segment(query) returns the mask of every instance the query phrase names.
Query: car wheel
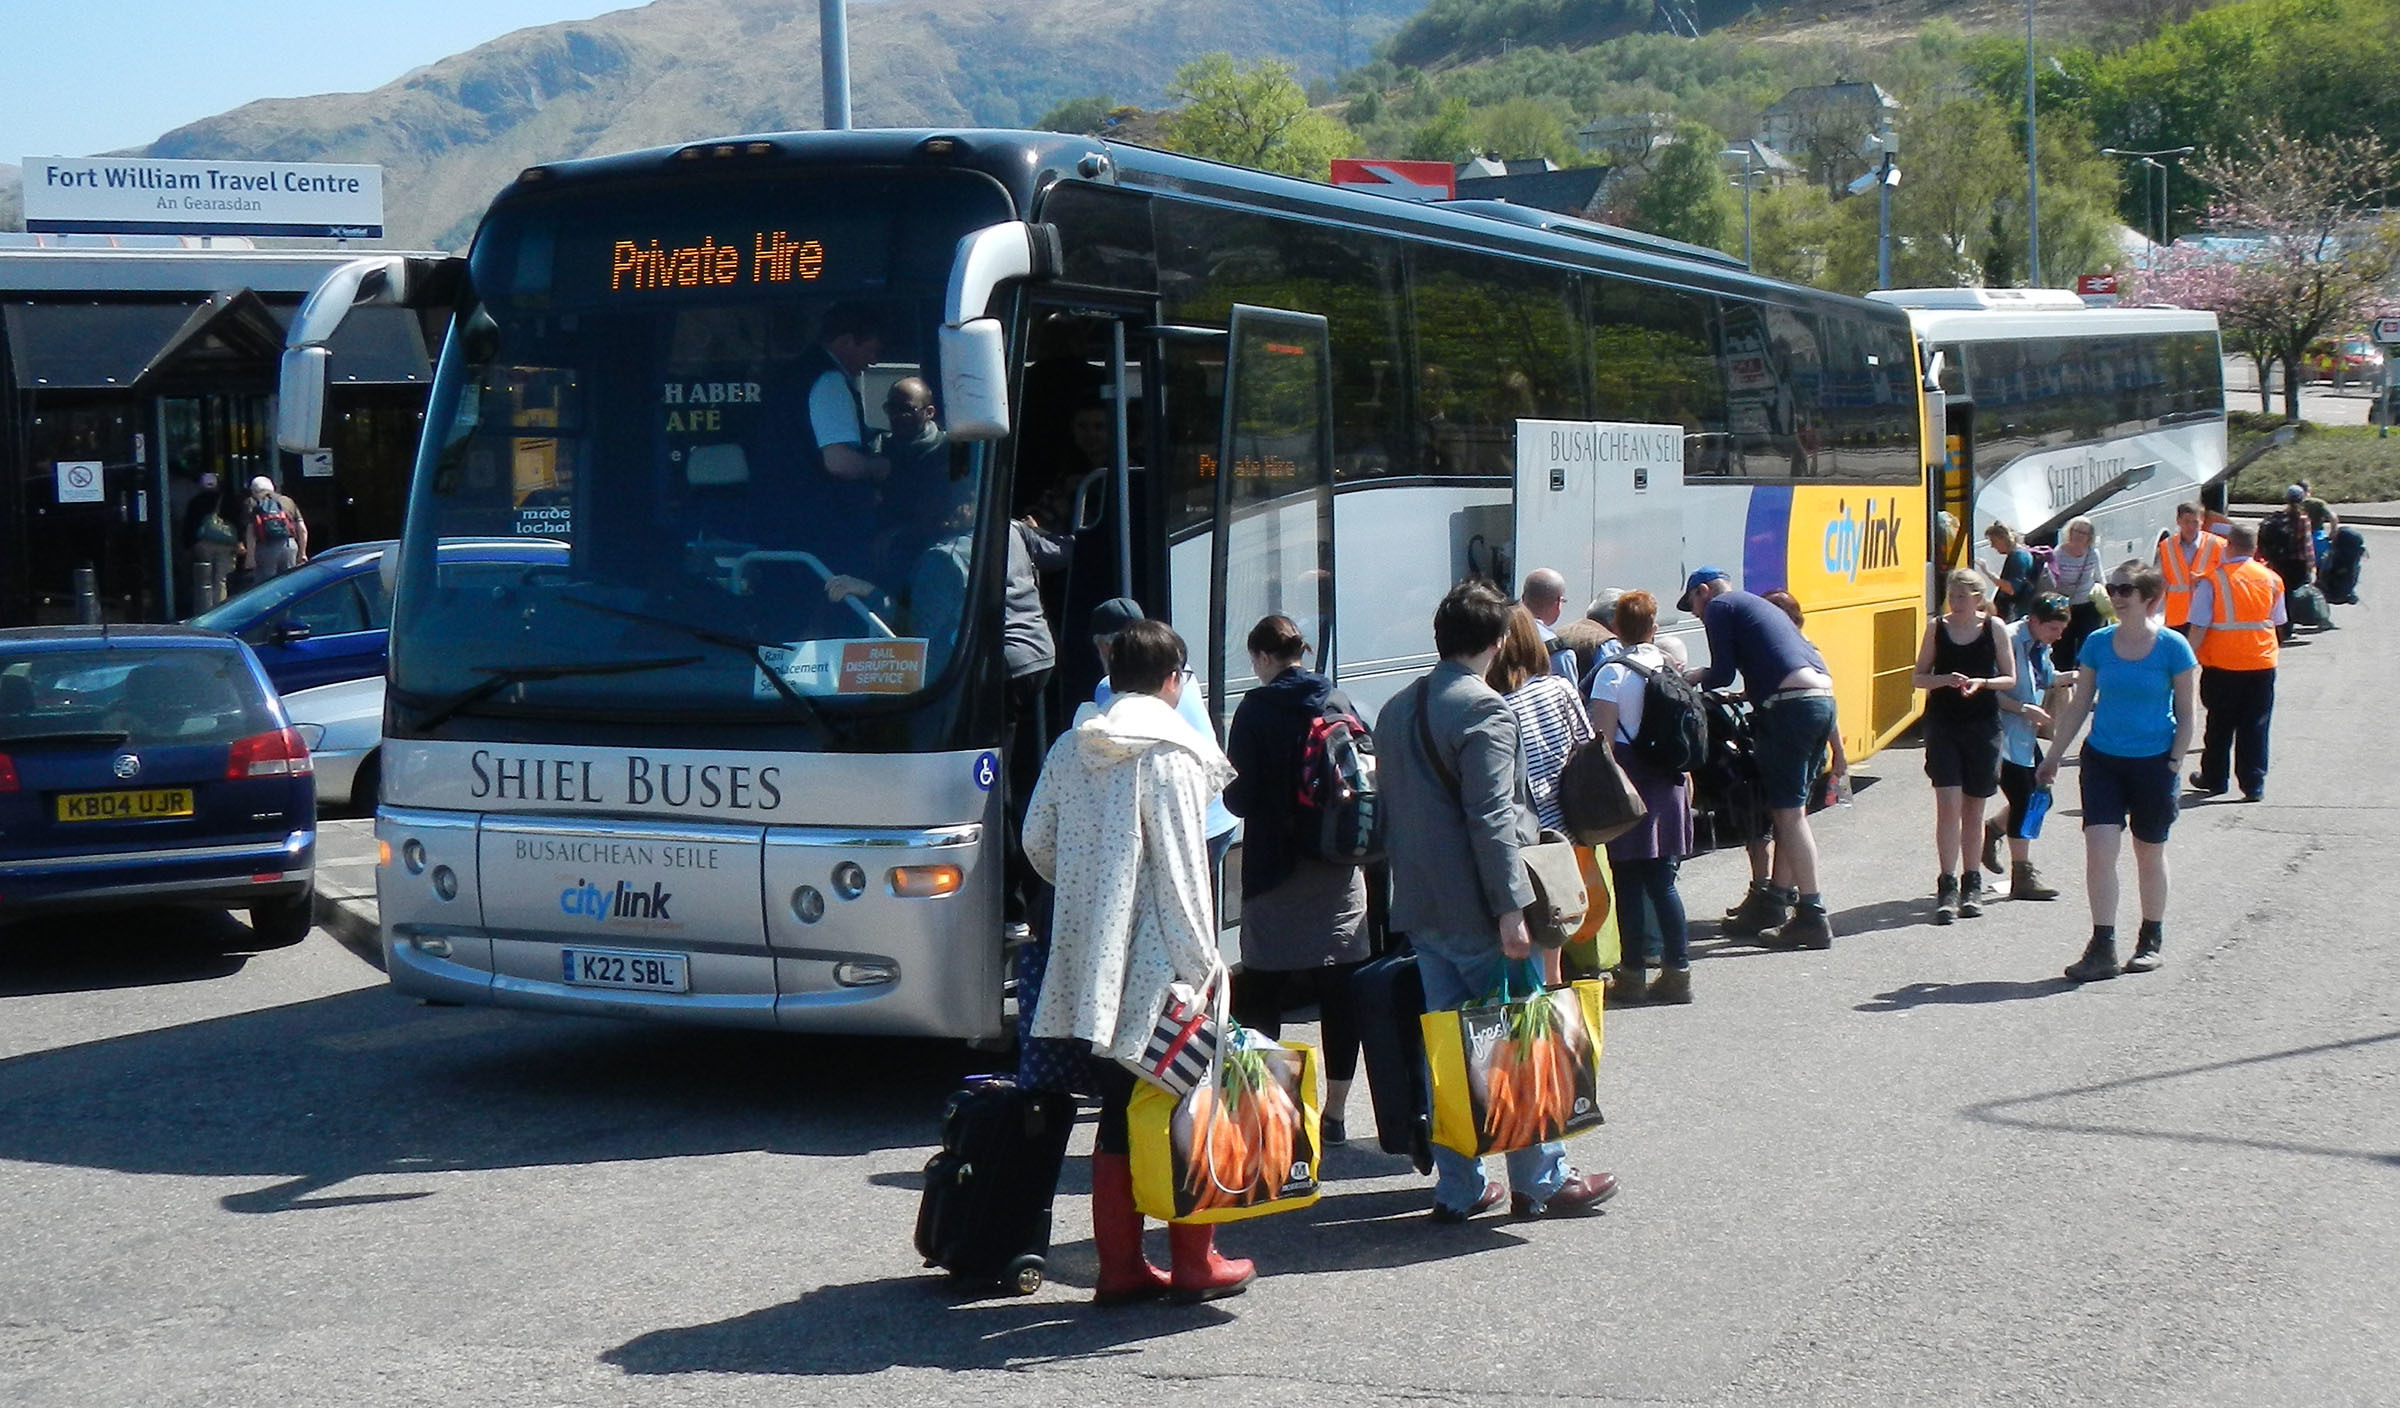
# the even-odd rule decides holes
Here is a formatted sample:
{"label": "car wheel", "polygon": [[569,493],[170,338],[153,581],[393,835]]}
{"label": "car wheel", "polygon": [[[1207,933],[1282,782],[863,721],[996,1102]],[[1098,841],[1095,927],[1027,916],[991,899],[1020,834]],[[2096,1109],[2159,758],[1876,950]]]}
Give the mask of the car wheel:
{"label": "car wheel", "polygon": [[315,925],[313,889],[295,896],[251,907],[249,912],[253,937],[248,947],[259,950],[287,947],[300,943]]}
{"label": "car wheel", "polygon": [[363,757],[354,775],[346,805],[353,809],[363,809],[371,815],[379,802],[380,768],[380,749]]}

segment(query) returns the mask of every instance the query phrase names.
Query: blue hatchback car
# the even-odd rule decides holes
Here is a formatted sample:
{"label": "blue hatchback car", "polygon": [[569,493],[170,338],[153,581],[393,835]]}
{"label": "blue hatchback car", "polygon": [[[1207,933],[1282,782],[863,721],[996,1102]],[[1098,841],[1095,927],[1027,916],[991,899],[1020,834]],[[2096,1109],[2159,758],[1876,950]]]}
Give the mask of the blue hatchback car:
{"label": "blue hatchback car", "polygon": [[314,793],[311,757],[252,651],[227,635],[177,626],[0,629],[0,922],[45,912],[164,904],[247,909],[259,948],[297,943],[313,926]]}
{"label": "blue hatchback car", "polygon": [[[191,625],[238,636],[252,647],[278,691],[286,696],[309,688],[381,676],[386,670],[392,575],[387,569],[399,544],[388,539],[329,548],[298,568],[264,582],[189,620]],[[566,562],[566,545],[550,539],[446,539],[437,547],[444,565],[472,562],[558,564]]]}

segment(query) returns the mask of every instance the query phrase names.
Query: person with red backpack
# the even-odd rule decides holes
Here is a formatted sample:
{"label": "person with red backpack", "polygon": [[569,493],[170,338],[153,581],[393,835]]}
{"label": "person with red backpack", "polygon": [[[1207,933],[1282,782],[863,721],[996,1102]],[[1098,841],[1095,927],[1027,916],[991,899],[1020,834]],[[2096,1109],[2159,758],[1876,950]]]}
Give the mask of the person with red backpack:
{"label": "person with red backpack", "polygon": [[1241,971],[1234,983],[1233,1016],[1243,1026],[1276,1038],[1287,1008],[1312,999],[1319,1004],[1327,1085],[1321,1116],[1321,1138],[1329,1146],[1346,1142],[1346,1105],[1362,1050],[1349,979],[1373,955],[1365,924],[1367,896],[1363,865],[1380,856],[1354,839],[1358,828],[1341,826],[1342,792],[1360,792],[1357,761],[1363,748],[1371,801],[1372,735],[1350,701],[1324,675],[1302,667],[1308,644],[1291,618],[1270,614],[1253,625],[1246,642],[1259,687],[1245,694],[1228,728],[1226,753],[1237,774],[1223,794],[1226,807],[1244,820],[1240,928]]}
{"label": "person with red backpack", "polygon": [[250,497],[243,511],[242,550],[252,572],[253,583],[268,580],[308,561],[306,523],[296,503],[276,490],[273,480],[261,474],[250,482]]}

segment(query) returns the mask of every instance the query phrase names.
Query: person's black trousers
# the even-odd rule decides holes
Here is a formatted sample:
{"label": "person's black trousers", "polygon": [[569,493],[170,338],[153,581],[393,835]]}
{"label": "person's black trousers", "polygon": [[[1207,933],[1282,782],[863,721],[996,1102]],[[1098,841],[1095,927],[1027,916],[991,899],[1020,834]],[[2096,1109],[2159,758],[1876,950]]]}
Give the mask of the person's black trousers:
{"label": "person's black trousers", "polygon": [[2263,790],[2269,765],[2269,736],[2274,699],[2275,669],[2239,670],[2203,666],[2199,690],[2205,710],[2205,725],[2198,779],[2203,790],[2223,790],[2231,779],[2247,795]]}

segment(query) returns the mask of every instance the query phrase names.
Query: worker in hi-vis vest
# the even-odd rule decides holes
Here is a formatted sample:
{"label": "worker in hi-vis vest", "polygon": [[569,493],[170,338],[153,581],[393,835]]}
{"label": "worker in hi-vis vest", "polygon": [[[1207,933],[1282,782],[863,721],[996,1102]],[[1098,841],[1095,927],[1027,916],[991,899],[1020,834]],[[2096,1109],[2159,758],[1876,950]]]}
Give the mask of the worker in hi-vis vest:
{"label": "worker in hi-vis vest", "polygon": [[2159,540],[2156,562],[2165,580],[2164,608],[2166,625],[2172,629],[2185,629],[2191,613],[2194,586],[2214,573],[2223,560],[2226,540],[2203,530],[2203,514],[2199,504],[2183,503],[2176,510],[2176,532]]}
{"label": "worker in hi-vis vest", "polygon": [[2212,573],[2195,584],[2190,599],[2189,629],[2201,668],[2199,691],[2206,714],[2200,765],[2189,781],[2198,792],[2211,796],[2226,792],[2230,780],[2238,783],[2245,802],[2262,799],[2269,763],[2269,738],[2279,646],[2277,628],[2286,621],[2285,587],[2280,575],[2255,557],[2256,531],[2247,524],[2234,523],[2227,530],[2223,560]]}

